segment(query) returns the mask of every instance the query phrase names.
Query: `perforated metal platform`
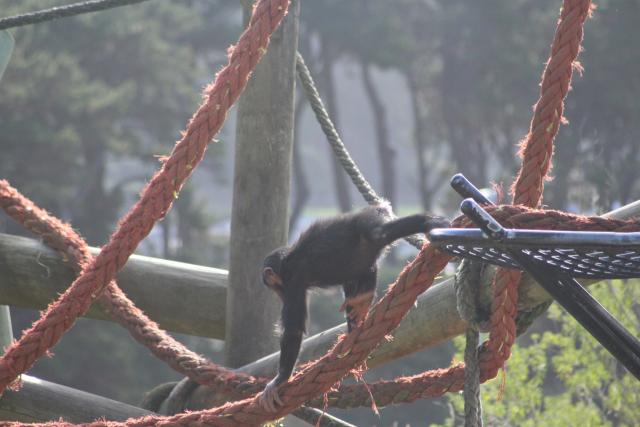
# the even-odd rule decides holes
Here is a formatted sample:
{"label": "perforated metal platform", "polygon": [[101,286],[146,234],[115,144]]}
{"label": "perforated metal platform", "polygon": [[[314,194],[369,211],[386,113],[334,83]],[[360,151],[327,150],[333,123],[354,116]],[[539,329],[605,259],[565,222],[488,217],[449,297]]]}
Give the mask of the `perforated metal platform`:
{"label": "perforated metal platform", "polygon": [[480,204],[491,205],[490,201],[462,175],[458,174],[452,178],[451,185],[461,195],[467,198],[461,203],[460,210],[477,225],[479,229],[435,229],[430,232],[430,241],[441,249],[456,256],[474,258],[492,264],[525,270],[630,372],[640,381],[640,341],[633,335],[588,293],[575,278],[625,278],[640,277],[640,233],[517,230],[504,228],[482,208]]}
{"label": "perforated metal platform", "polygon": [[585,278],[629,278],[640,277],[640,233],[582,232],[568,232],[508,230],[505,235],[499,242],[488,237],[480,229],[435,229],[430,232],[430,241],[454,256],[475,258],[485,262],[509,268],[523,269],[509,254],[508,251],[518,251],[536,263],[558,270],[572,277]]}

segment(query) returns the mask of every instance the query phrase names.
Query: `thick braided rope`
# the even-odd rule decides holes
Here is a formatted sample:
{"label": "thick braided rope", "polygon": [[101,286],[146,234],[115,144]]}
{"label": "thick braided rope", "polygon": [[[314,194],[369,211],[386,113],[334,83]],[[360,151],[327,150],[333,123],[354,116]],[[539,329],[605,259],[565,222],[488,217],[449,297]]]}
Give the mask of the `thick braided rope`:
{"label": "thick braided rope", "polygon": [[[135,340],[148,348],[154,355],[177,371],[204,385],[214,385],[224,389],[229,389],[228,378],[233,375],[236,383],[242,382],[246,387],[253,384],[256,392],[260,389],[264,381],[257,382],[255,378],[247,374],[235,373],[211,362],[205,358],[191,351],[160,328],[139,309],[135,305],[118,286],[114,279],[107,286],[106,291],[99,296],[98,301],[112,317],[128,331]],[[77,274],[88,265],[93,258],[86,243],[69,225],[54,217],[21,194],[5,180],[0,180],[0,207],[11,217],[33,233],[41,237],[44,243],[61,253],[65,259],[69,260]]]}
{"label": "thick braided rope", "polygon": [[[521,144],[522,166],[513,186],[514,204],[532,207],[537,207],[541,199],[545,180],[550,169],[553,152],[553,141],[563,120],[564,99],[569,91],[573,68],[580,50],[583,34],[583,25],[591,11],[591,0],[564,0],[551,49],[549,60],[543,73],[539,99],[535,106],[529,132]],[[480,362],[483,372],[494,377],[510,356],[511,349],[516,337],[516,326],[515,319],[517,314],[518,284],[521,278],[521,272],[514,270],[499,269],[492,285],[493,290],[490,339],[484,344],[489,351],[482,353]]]}
{"label": "thick braided rope", "polygon": [[[296,55],[296,67],[300,81],[305,92],[306,96],[320,126],[336,157],[351,180],[365,200],[371,205],[383,202],[383,198],[378,195],[366,179],[349,153],[331,119],[319,94],[312,76],[299,51]],[[417,236],[409,236],[404,239],[416,248],[420,249],[426,240]]]}
{"label": "thick braided rope", "polygon": [[[573,65],[579,51],[582,38],[582,27],[590,11],[590,1],[581,0],[577,1],[565,0],[563,6],[551,50],[550,59],[544,72],[541,90],[541,98],[536,105],[530,133],[523,144],[523,170],[527,170],[532,163],[530,159],[536,152],[527,147],[536,145],[540,122],[540,118],[548,117],[549,106],[555,106],[551,122],[544,128],[547,143],[541,145],[548,148],[546,154],[537,157],[543,159],[537,169],[542,171],[539,179],[538,196],[542,194],[543,179],[548,172],[552,153],[552,142],[557,132],[562,115],[564,98],[568,91]],[[483,346],[479,359],[482,380],[493,378],[509,357],[511,348],[516,336],[517,294],[517,285],[521,276],[519,272],[514,270],[500,270],[493,284],[493,293],[490,338]],[[515,185],[517,196],[526,190],[526,185],[521,183],[519,177]],[[456,377],[458,370],[454,368],[437,373],[440,375]],[[530,205],[519,201],[519,197],[516,197],[516,203],[532,206],[537,206],[538,201]],[[559,91],[557,82],[559,77],[563,78],[559,86],[565,89]],[[525,175],[521,171],[520,176]]]}
{"label": "thick braided rope", "polygon": [[140,199],[123,219],[107,244],[69,288],[20,339],[10,347],[0,361],[0,390],[4,390],[18,375],[31,367],[35,361],[58,341],[64,332],[72,326],[76,318],[83,314],[121,268],[140,242],[151,230],[155,223],[165,215],[183,184],[203,157],[207,145],[221,127],[228,111],[246,85],[249,75],[266,50],[270,36],[285,15],[289,4],[288,0],[260,0],[256,5],[249,25],[240,38],[237,46],[230,52],[229,64],[218,73],[214,83],[205,89],[204,101],[190,121],[187,129],[160,170],[147,185]]}
{"label": "thick braided rope", "polygon": [[570,89],[573,68],[577,66],[576,60],[579,53],[583,35],[583,26],[591,10],[591,0],[564,0],[550,53],[550,57],[542,76],[539,99],[535,105],[529,132],[521,143],[520,154],[523,158],[522,166],[512,188],[513,204],[537,207],[541,199],[544,183],[551,166],[551,160],[553,153],[553,141],[563,120],[564,101]]}

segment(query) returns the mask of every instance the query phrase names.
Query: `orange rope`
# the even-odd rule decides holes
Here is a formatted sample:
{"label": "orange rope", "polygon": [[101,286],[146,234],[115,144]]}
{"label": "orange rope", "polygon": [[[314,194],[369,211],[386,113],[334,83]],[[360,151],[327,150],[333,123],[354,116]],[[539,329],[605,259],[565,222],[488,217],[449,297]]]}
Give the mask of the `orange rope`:
{"label": "orange rope", "polygon": [[[564,102],[569,90],[573,71],[583,37],[583,26],[591,11],[591,0],[564,0],[551,49],[550,57],[543,73],[539,99],[535,106],[529,132],[521,144],[520,152],[523,157],[522,165],[512,189],[514,204],[532,207],[537,207],[541,201],[545,180],[550,169],[553,152],[553,142],[563,118]],[[516,337],[515,317],[517,313],[518,287],[521,277],[521,271],[501,269],[497,271],[492,287],[493,292],[490,336],[485,345],[489,351],[483,353],[479,361],[483,374],[490,378],[494,378],[510,356],[511,349]]]}

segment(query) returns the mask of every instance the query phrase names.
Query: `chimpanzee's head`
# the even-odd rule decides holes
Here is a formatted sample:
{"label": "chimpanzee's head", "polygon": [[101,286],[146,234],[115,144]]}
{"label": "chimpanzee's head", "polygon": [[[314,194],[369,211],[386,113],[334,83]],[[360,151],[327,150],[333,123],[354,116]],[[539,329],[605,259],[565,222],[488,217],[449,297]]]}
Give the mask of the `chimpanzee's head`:
{"label": "chimpanzee's head", "polygon": [[264,285],[274,291],[280,298],[282,301],[284,294],[284,286],[282,278],[282,261],[286,256],[288,251],[286,247],[283,247],[275,250],[268,255],[263,262],[262,279]]}

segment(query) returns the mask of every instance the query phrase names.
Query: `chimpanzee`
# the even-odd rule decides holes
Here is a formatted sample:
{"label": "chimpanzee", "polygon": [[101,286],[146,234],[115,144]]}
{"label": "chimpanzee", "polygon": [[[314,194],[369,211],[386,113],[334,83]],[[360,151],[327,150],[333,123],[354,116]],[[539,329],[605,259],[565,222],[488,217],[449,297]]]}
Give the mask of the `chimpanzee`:
{"label": "chimpanzee", "polygon": [[281,404],[277,386],[289,380],[299,353],[303,334],[306,330],[307,312],[307,289],[314,287],[323,288],[342,285],[345,298],[340,310],[345,312],[349,332],[363,320],[374,297],[377,274],[377,260],[385,248],[396,240],[417,233],[426,233],[433,228],[450,226],[450,222],[443,218],[420,214],[394,219],[388,203],[381,203],[355,212],[316,222],[303,232],[297,241],[290,246],[276,249],[264,259],[262,277],[263,283],[277,294],[283,302],[281,317],[282,330],[279,369],[277,376],[269,382],[260,398],[261,406],[274,413]]}

